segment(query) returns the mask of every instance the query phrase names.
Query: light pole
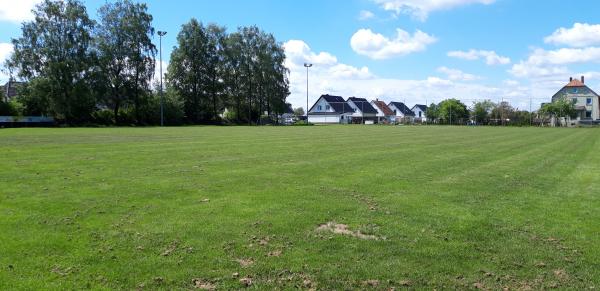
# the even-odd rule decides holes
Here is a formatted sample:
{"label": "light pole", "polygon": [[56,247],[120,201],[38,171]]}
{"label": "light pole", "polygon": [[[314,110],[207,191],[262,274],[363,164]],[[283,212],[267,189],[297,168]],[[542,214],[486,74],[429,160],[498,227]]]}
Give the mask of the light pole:
{"label": "light pole", "polygon": [[166,35],[168,33],[165,31],[158,31],[159,39],[159,47],[160,65],[159,63],[160,69],[160,117],[160,121],[161,127],[164,126],[164,108],[163,110],[164,104],[163,81],[162,62],[162,37]]}
{"label": "light pole", "polygon": [[313,66],[313,64],[305,63],[304,62],[304,67],[306,67],[307,84],[307,88],[306,92],[307,96],[306,103],[306,123],[308,124],[309,103],[309,85],[308,81],[309,73],[309,68]]}

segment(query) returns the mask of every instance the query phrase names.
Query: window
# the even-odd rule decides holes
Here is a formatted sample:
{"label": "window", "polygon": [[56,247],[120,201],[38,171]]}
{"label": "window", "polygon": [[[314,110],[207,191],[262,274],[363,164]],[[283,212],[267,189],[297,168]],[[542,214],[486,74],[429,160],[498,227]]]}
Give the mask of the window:
{"label": "window", "polygon": [[577,98],[572,98],[572,102],[575,104],[577,104]]}
{"label": "window", "polygon": [[577,94],[579,90],[577,89],[579,88],[573,88],[572,91],[573,94]]}
{"label": "window", "polygon": [[592,116],[592,111],[587,111],[586,114],[586,118],[591,118]]}
{"label": "window", "polygon": [[422,112],[420,110],[419,112],[419,118],[423,117],[422,116]]}
{"label": "window", "polygon": [[318,107],[318,111],[322,111],[322,107],[320,104]]}
{"label": "window", "polygon": [[326,110],[330,110],[330,105],[326,105]]}
{"label": "window", "polygon": [[587,98],[586,101],[587,106],[588,105],[592,105],[592,98]]}

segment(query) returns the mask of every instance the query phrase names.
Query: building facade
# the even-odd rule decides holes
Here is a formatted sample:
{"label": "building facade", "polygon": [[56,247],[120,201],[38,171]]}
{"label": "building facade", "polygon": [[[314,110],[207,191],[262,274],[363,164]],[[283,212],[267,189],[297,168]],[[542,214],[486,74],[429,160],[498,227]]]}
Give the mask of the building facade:
{"label": "building facade", "polygon": [[572,100],[574,102],[577,113],[577,120],[600,120],[600,96],[588,87],[585,84],[585,78],[583,75],[580,80],[572,78],[570,79],[569,83],[556,93],[552,98],[552,103],[560,99]]}

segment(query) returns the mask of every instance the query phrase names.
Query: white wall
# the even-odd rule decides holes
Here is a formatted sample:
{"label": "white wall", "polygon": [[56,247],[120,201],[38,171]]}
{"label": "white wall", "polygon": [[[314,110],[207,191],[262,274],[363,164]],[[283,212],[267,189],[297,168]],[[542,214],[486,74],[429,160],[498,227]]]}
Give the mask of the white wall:
{"label": "white wall", "polygon": [[[310,112],[334,112],[334,110],[325,99],[321,98],[320,98]],[[319,110],[319,106],[321,107]],[[328,107],[329,105],[329,109],[327,109]]]}
{"label": "white wall", "polygon": [[336,124],[340,123],[340,115],[337,115],[333,114],[331,115],[309,115],[308,119],[309,123],[322,124]]}

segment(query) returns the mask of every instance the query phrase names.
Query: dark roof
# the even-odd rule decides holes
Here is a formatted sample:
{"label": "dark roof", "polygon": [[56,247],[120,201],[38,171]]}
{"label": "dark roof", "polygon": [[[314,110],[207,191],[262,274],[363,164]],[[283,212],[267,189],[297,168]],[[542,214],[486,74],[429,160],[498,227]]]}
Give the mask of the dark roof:
{"label": "dark roof", "polygon": [[373,101],[378,108],[382,111],[385,116],[390,116],[394,115],[394,113],[385,103],[385,102],[378,100],[374,100],[376,101]]}
{"label": "dark roof", "polygon": [[369,101],[363,98],[351,97],[347,100],[352,102],[364,113],[368,113],[377,114],[377,110],[371,105]]}
{"label": "dark roof", "polygon": [[425,105],[417,104],[412,108],[416,107],[420,109],[421,111],[426,112],[427,110],[427,106]]}
{"label": "dark roof", "polygon": [[329,104],[335,112],[330,112],[339,114],[344,113],[354,113],[354,111],[341,96],[334,96],[326,94],[326,95],[319,96],[321,97],[313,105],[308,112],[311,114],[316,114],[314,113],[310,113],[313,109],[319,100],[322,98],[327,102],[329,103]]}
{"label": "dark roof", "polygon": [[390,102],[389,106],[395,106],[403,115],[410,116],[415,116],[414,112],[407,107],[404,103],[400,102]]}

